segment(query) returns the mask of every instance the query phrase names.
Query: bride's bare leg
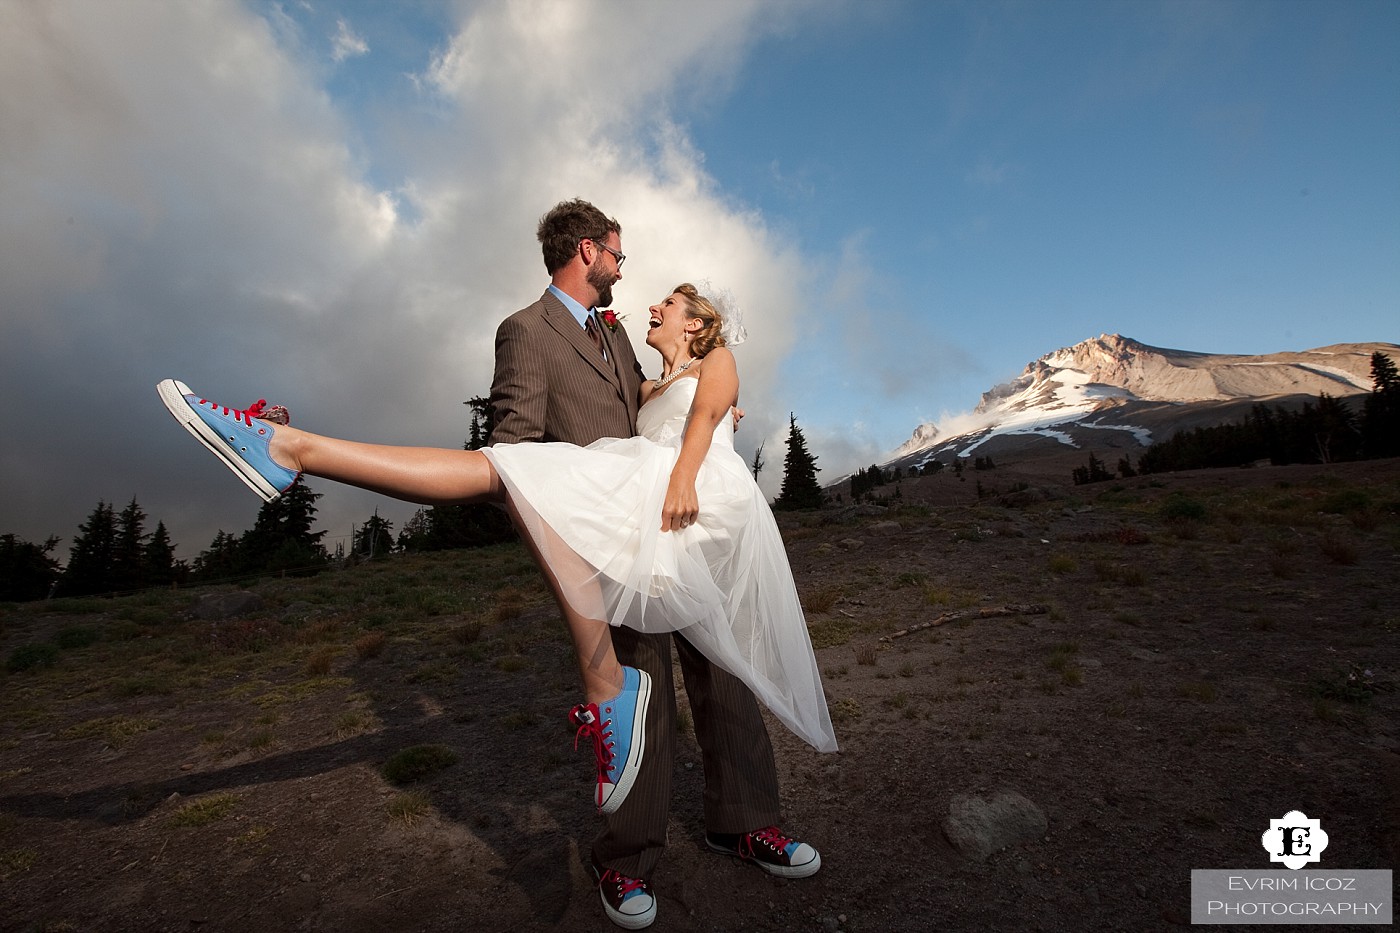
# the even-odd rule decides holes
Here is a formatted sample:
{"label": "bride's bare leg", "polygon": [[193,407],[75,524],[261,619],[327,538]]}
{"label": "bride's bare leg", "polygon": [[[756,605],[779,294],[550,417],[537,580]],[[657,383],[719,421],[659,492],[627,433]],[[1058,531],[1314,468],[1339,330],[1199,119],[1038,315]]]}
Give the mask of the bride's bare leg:
{"label": "bride's bare leg", "polygon": [[452,504],[485,500],[502,500],[505,494],[490,462],[478,451],[368,444],[325,437],[287,426],[276,426],[268,450],[275,462],[289,468],[421,504]]}
{"label": "bride's bare leg", "polygon": [[[287,468],[420,503],[449,504],[485,500],[505,501],[518,528],[522,527],[520,517],[488,459],[478,451],[365,444],[321,436],[286,426],[276,426],[270,445],[272,459]],[[522,535],[550,585],[572,638],[587,701],[600,704],[617,696],[623,685],[623,671],[614,653],[609,625],[603,620],[588,618],[575,610],[565,596],[555,570],[542,557],[529,533]],[[590,574],[588,569],[580,566],[572,572]]]}
{"label": "bride's bare leg", "polygon": [[507,510],[547,581],[568,627],[574,644],[581,679],[584,686],[587,702],[601,704],[617,696],[623,685],[623,669],[614,651],[610,627],[606,621],[589,618],[575,610],[566,596],[557,573],[592,576],[592,570],[576,558],[557,569],[544,559],[534,539],[528,532],[514,503],[507,498]]}

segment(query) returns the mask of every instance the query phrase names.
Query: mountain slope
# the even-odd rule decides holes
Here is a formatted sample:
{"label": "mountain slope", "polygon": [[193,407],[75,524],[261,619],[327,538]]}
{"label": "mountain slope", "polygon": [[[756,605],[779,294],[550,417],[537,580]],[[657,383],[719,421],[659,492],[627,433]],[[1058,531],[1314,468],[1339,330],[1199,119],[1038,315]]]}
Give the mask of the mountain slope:
{"label": "mountain slope", "polygon": [[1100,336],[1048,354],[1029,364],[1018,378],[988,390],[957,432],[945,435],[933,424],[920,425],[909,440],[894,452],[887,466],[918,466],[932,458],[968,457],[993,442],[1001,453],[1051,443],[1073,447],[1144,447],[1182,428],[1233,421],[1257,402],[1275,403],[1292,398],[1315,398],[1322,393],[1340,397],[1371,391],[1370,360],[1375,351],[1400,359],[1400,346],[1387,343],[1340,344],[1304,351],[1254,355],[1213,354],[1158,348],[1116,334]]}

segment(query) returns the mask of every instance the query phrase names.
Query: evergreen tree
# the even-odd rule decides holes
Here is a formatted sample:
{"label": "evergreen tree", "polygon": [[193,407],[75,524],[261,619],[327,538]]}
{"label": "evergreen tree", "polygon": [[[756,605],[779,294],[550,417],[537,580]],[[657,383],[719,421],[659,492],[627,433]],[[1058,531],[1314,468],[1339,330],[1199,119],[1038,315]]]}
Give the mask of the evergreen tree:
{"label": "evergreen tree", "polygon": [[316,510],[315,503],[322,495],[311,491],[303,480],[299,479],[277,499],[262,505],[253,529],[245,533],[239,543],[239,572],[254,573],[273,571],[305,570],[314,571],[326,562],[326,553],[321,541],[325,531],[312,532]]}
{"label": "evergreen tree", "polygon": [[363,525],[355,531],[352,548],[357,556],[365,558],[385,557],[393,550],[392,523],[378,516],[377,508],[372,517]]}
{"label": "evergreen tree", "polygon": [[111,505],[101,500],[85,523],[81,524],[71,546],[68,564],[61,577],[59,591],[64,596],[78,596],[112,592],[113,586],[113,564],[117,533],[115,515]]}
{"label": "evergreen tree", "polygon": [[49,537],[42,546],[19,539],[13,534],[0,535],[0,601],[25,601],[47,598],[60,574],[59,564],[48,555],[58,544],[59,538]]}
{"label": "evergreen tree", "polygon": [[817,458],[809,450],[804,436],[795,419],[795,414],[790,413],[790,430],[784,466],[785,472],[781,487],[780,494],[773,504],[774,510],[796,510],[820,508],[823,503],[823,494],[815,474],[820,471],[815,465]]}
{"label": "evergreen tree", "polygon": [[176,582],[183,564],[177,565],[174,556],[174,547],[163,521],[158,521],[155,531],[150,534],[143,550],[142,564],[145,581],[147,586],[164,586]]}
{"label": "evergreen tree", "polygon": [[220,529],[207,549],[201,552],[196,558],[193,565],[192,574],[196,579],[203,581],[216,581],[228,579],[240,572],[240,553],[239,538]]}
{"label": "evergreen tree", "polygon": [[149,535],[144,531],[145,514],[134,497],[116,518],[116,534],[113,555],[111,584],[114,590],[127,592],[139,589],[145,585],[144,546]]}
{"label": "evergreen tree", "polygon": [[428,539],[431,529],[429,510],[420,507],[404,525],[397,538],[397,547],[403,551],[420,551],[428,549]]}
{"label": "evergreen tree", "polygon": [[1372,458],[1400,456],[1400,374],[1394,361],[1386,355],[1378,351],[1371,356],[1371,372],[1373,383],[1373,390],[1363,403],[1361,431],[1364,455]]}

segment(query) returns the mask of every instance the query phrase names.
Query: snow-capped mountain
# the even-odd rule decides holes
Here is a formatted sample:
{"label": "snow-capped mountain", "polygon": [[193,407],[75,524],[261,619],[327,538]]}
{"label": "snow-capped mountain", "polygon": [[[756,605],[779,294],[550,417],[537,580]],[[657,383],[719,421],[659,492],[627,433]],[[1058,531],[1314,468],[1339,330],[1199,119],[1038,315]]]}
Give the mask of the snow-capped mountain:
{"label": "snow-capped mountain", "polygon": [[1045,438],[1070,447],[1144,447],[1180,428],[1232,420],[1255,402],[1328,394],[1339,398],[1371,390],[1370,360],[1376,350],[1400,360],[1400,346],[1386,343],[1340,344],[1311,350],[1260,355],[1209,354],[1152,347],[1114,333],[1054,351],[1029,364],[1018,378],[987,391],[956,434],[946,434],[933,424],[922,424],[891,457],[891,465],[920,465],[932,457],[969,456],[993,440]]}

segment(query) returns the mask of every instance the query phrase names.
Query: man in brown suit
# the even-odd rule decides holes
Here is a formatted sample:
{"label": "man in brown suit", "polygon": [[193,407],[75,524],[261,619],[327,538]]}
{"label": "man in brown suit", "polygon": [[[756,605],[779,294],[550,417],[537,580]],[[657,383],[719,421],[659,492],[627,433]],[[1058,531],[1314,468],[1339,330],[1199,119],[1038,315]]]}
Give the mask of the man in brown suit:
{"label": "man in brown suit", "polygon": [[[611,630],[620,662],[649,673],[657,701],[646,718],[646,753],[635,785],[617,812],[603,817],[603,829],[593,843],[592,861],[605,911],[612,921],[631,930],[649,926],[657,909],[648,883],[665,845],[674,756],[676,709],[670,648],[674,640],[685,679],[706,779],[704,805],[708,844],[713,850],[751,860],[774,875],[800,878],[816,872],[821,860],[812,847],[783,836],[776,828],[779,816],[778,786],[770,741],[753,694],[735,677],[714,665],[681,635],[648,635],[619,626]],[[634,436],[642,371],[620,322],[610,326],[595,311],[612,303],[612,287],[622,276],[621,226],[586,201],[563,201],[541,219],[537,233],[552,283],[538,301],[505,319],[497,331],[490,442],[563,441],[584,446],[600,438]]]}

